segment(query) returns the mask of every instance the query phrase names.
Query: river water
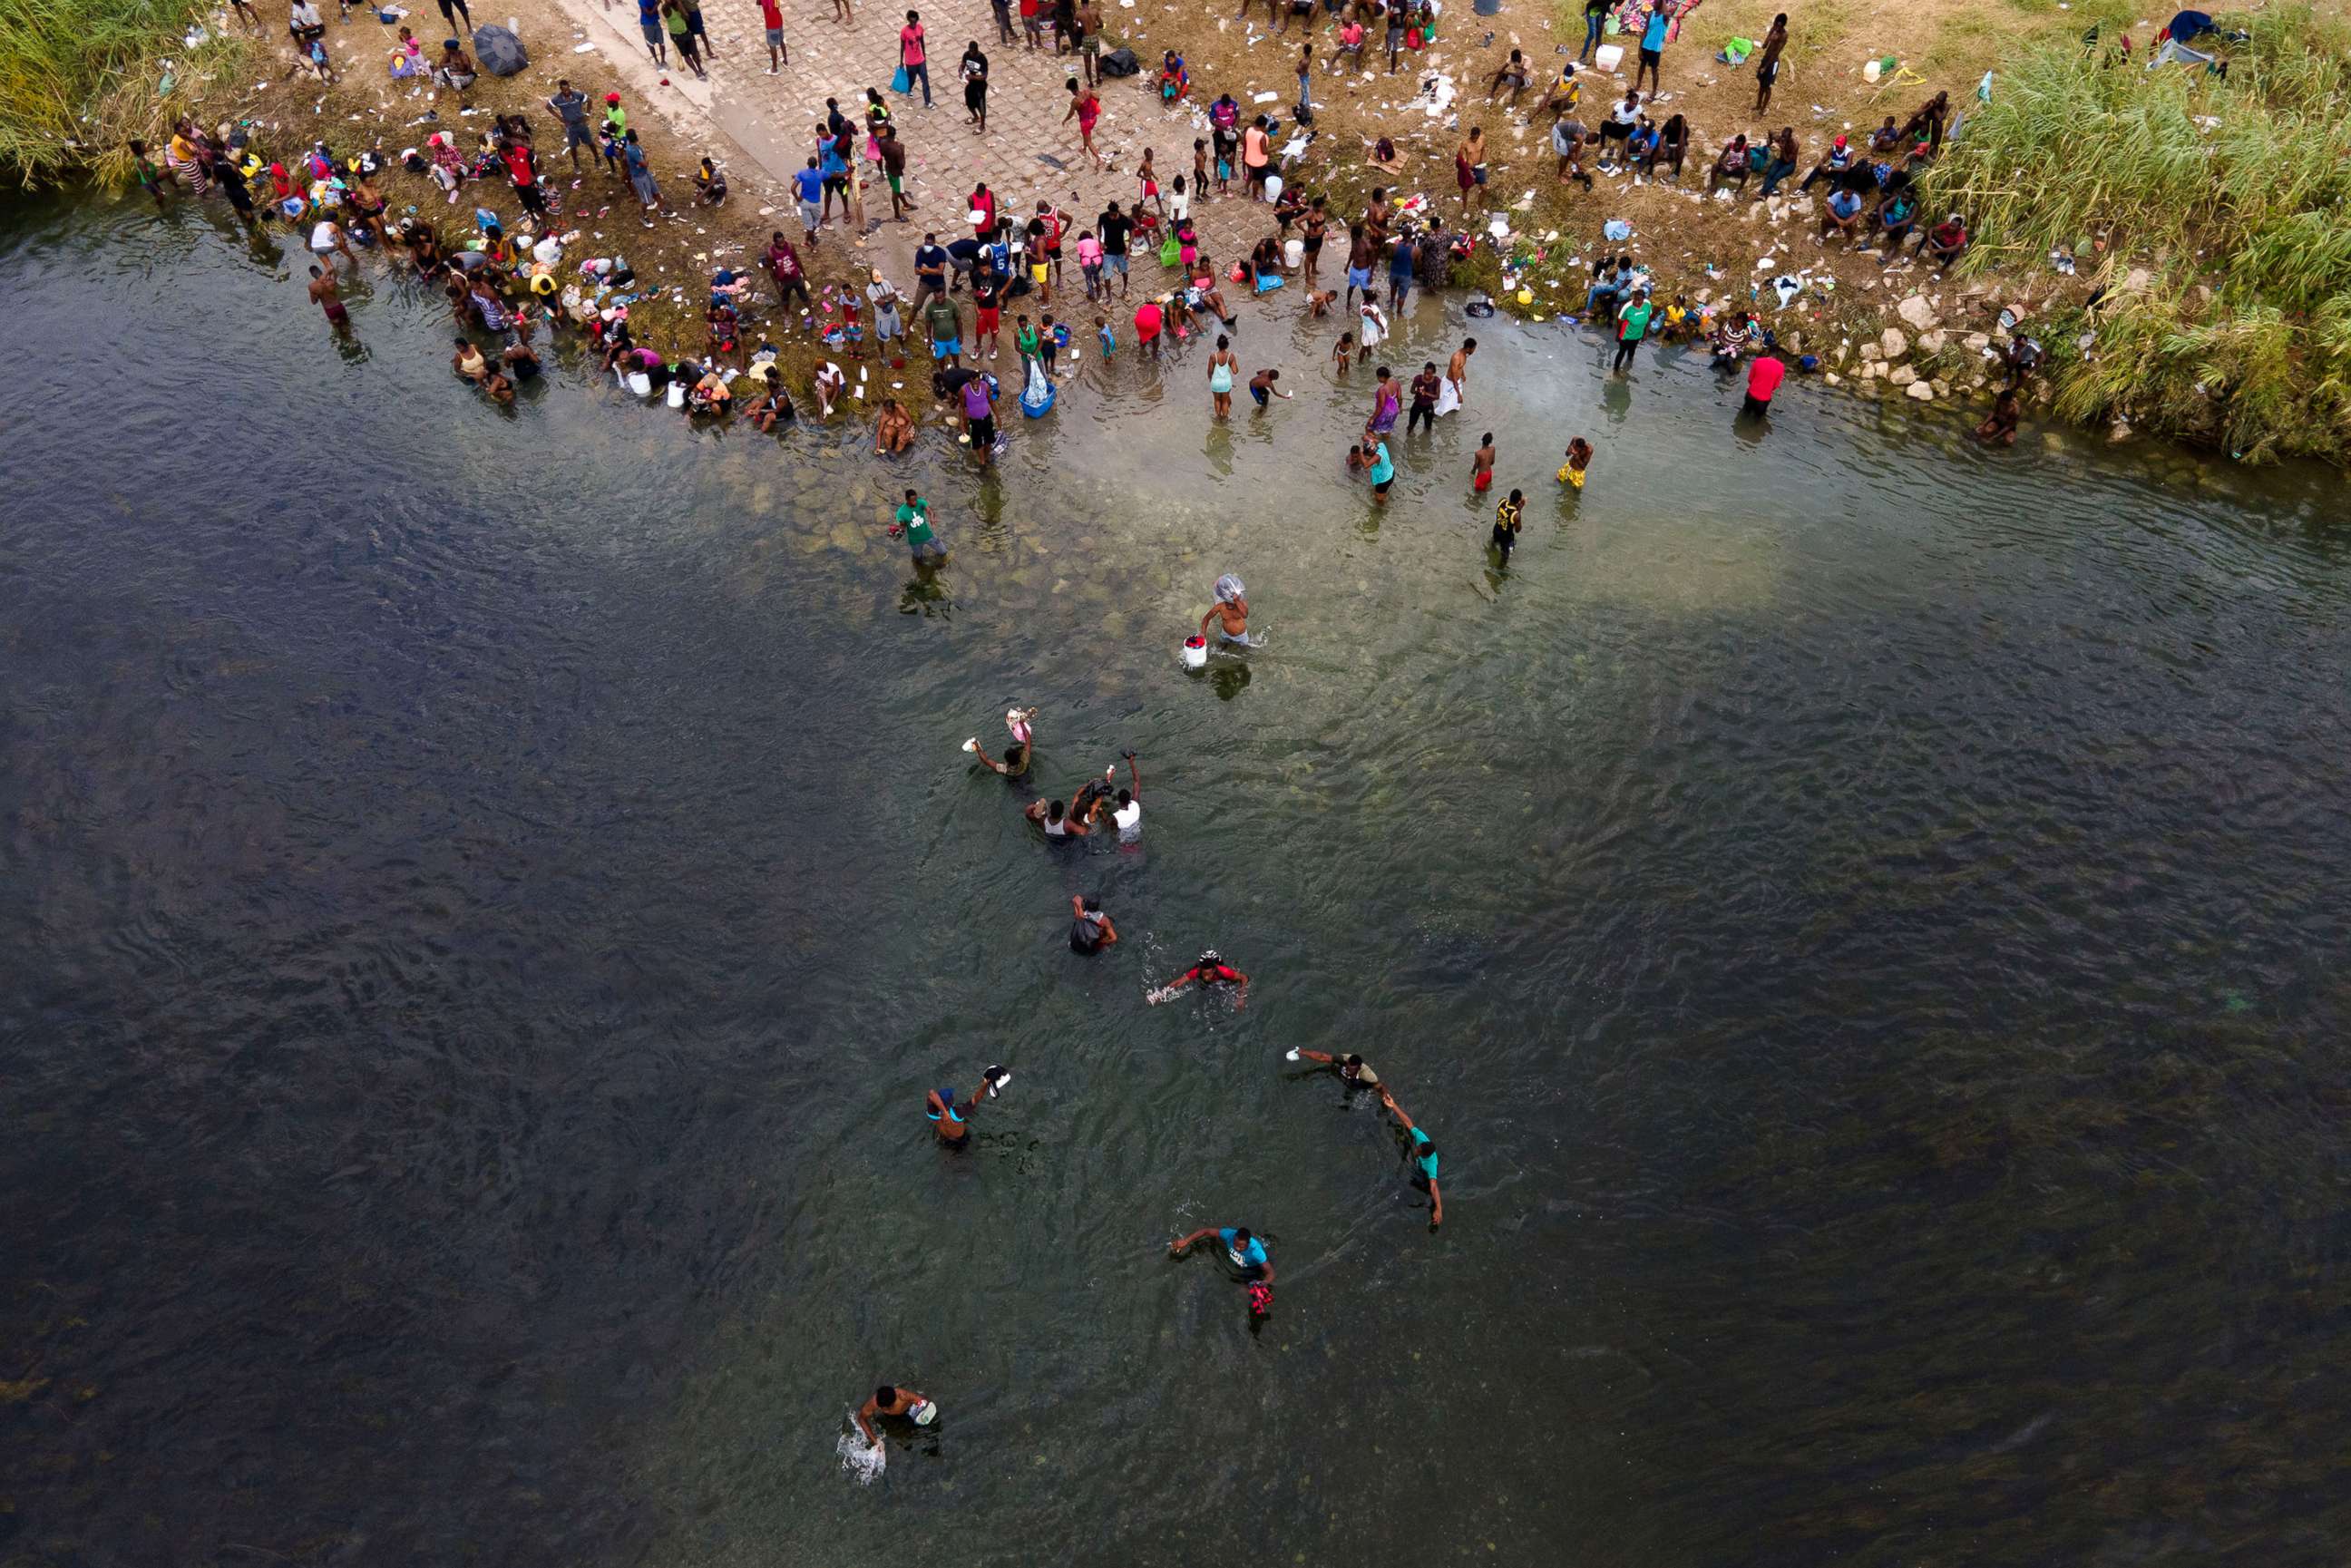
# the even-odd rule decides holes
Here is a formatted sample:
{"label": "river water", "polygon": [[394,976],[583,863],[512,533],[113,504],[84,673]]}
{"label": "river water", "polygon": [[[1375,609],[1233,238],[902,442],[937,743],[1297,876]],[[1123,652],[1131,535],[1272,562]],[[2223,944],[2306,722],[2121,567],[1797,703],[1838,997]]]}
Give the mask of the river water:
{"label": "river water", "polygon": [[[1411,443],[1384,512],[1337,461],[1369,386],[1332,387],[1311,337],[1245,307],[1244,364],[1281,363],[1298,400],[1211,433],[1202,351],[1163,371],[1095,362],[985,483],[938,450],[889,470],[844,433],[697,433],[569,369],[503,413],[455,386],[438,305],[386,284],[355,298],[360,347],[337,350],[287,267],[203,220],[123,206],[10,208],[0,267],[15,340],[0,533],[3,921],[0,1561],[872,1564],[925,1552],[972,1563],[2340,1562],[2346,1540],[2345,1033],[2351,545],[2331,476],[2239,473],[2155,449],[1969,449],[1953,413],[1881,413],[1791,386],[1768,434],[1733,431],[1734,394],[1670,357],[1610,385],[1598,345],[1487,320],[1467,414]],[[1057,796],[1134,746],[1149,812],[1140,845],[1051,852],[957,746],[1039,705],[1038,784]],[[1435,1234],[1376,1108],[1285,1063],[1284,1050],[1364,1051],[1443,1146],[1447,1224]],[[862,1486],[839,1460],[842,1413],[882,1378],[928,1391],[945,1414]],[[1269,645],[1186,676],[1175,649],[1219,570],[1244,576]],[[1483,427],[1533,499],[1518,559],[1496,572],[1461,482]],[[1178,1231],[1238,1222],[1267,1236],[1280,1278],[1261,1330],[1218,1259],[1165,1256]],[[999,1061],[1018,1072],[960,1156],[934,1147],[921,1094]],[[881,525],[899,484],[925,487],[954,562],[919,581]],[[1255,978],[1247,1006],[1141,998],[1210,944]],[[1100,893],[1126,940],[1088,961],[1063,940],[1071,893]],[[1588,492],[1564,500],[1550,473],[1572,433],[1600,447]],[[1461,329],[1427,306],[1397,364],[1439,356]]]}

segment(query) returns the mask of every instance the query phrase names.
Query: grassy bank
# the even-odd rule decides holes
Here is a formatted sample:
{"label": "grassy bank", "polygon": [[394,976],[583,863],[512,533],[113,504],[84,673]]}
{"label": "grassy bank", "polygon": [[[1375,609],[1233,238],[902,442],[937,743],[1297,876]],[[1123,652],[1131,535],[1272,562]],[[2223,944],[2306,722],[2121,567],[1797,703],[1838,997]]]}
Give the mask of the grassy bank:
{"label": "grassy bank", "polygon": [[122,144],[128,137],[154,137],[167,122],[175,101],[184,103],[191,76],[233,68],[246,45],[242,37],[210,38],[190,50],[184,40],[193,24],[209,25],[211,7],[181,0],[0,0],[0,172],[29,185],[91,172],[118,183],[129,169]]}
{"label": "grassy bank", "polygon": [[2046,270],[2049,251],[2062,246],[2078,256],[2083,276],[2112,291],[2098,307],[2074,306],[2044,320],[2061,414],[2084,422],[2114,421],[2210,441],[2253,461],[2291,454],[2351,461],[2351,230],[2340,219],[2351,207],[2349,25],[2294,5],[2243,19],[2251,41],[2229,46],[2226,78],[2183,68],[2107,67],[2075,46],[2044,45],[2018,58],[1998,80],[1992,103],[1978,106],[1935,181],[1943,199],[1970,214],[1980,243],[1970,263],[1977,271]]}

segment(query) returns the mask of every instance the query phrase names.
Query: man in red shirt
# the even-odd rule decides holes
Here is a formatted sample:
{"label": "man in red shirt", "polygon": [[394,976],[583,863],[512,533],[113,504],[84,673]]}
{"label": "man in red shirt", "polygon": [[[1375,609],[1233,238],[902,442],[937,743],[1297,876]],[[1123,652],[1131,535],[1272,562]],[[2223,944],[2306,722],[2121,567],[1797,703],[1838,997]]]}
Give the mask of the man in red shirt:
{"label": "man in red shirt", "polygon": [[537,179],[533,154],[529,148],[519,143],[509,143],[503,154],[503,159],[520,204],[525,210],[535,217],[544,218],[545,201]]}
{"label": "man in red shirt", "polygon": [[784,42],[782,18],[778,0],[759,0],[767,44],[769,49],[771,63],[766,74],[778,74],[781,65],[789,62],[789,51]]}
{"label": "man in red shirt", "polygon": [[1745,416],[1761,416],[1768,413],[1771,400],[1787,372],[1784,363],[1773,354],[1765,351],[1751,361],[1741,413]]}

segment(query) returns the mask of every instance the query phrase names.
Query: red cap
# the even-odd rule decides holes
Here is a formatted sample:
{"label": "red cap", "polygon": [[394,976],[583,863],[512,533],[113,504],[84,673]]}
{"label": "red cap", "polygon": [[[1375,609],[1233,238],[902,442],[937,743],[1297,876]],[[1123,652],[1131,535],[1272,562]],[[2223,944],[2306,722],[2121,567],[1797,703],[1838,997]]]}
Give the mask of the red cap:
{"label": "red cap", "polygon": [[609,104],[617,104],[621,102],[621,95],[616,92],[607,92],[604,101]]}

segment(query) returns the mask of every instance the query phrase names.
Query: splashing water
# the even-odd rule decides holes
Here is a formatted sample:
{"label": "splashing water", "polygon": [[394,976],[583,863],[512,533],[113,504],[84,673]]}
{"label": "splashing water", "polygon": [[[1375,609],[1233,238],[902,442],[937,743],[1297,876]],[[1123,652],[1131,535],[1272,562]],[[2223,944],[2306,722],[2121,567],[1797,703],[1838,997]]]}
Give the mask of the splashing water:
{"label": "splashing water", "polygon": [[886,1468],[886,1446],[868,1443],[862,1432],[857,1426],[852,1414],[838,1437],[837,1448],[842,1470],[862,1486],[870,1486],[882,1477]]}

